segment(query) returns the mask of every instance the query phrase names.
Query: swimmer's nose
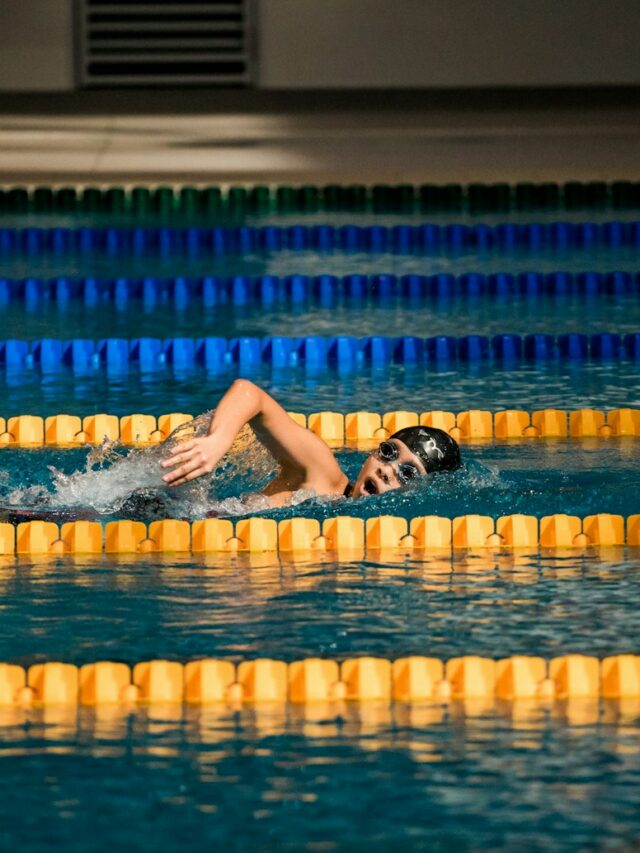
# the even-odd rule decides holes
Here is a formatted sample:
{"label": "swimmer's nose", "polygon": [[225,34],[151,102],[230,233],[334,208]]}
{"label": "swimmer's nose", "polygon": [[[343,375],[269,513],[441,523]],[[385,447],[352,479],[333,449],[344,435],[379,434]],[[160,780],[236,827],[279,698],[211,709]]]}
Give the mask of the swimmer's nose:
{"label": "swimmer's nose", "polygon": [[380,465],[376,470],[376,474],[377,478],[383,482],[387,486],[391,485],[392,480],[391,475],[393,472],[393,468],[389,469],[387,465],[384,467]]}

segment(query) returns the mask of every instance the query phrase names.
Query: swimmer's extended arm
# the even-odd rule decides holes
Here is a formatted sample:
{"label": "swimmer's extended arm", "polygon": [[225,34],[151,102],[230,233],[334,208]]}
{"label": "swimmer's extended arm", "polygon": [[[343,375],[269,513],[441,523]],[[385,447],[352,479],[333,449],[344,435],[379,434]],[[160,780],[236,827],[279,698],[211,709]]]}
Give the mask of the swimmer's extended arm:
{"label": "swimmer's extended arm", "polygon": [[235,438],[245,424],[250,424],[257,436],[283,468],[277,478],[277,488],[293,490],[306,486],[322,493],[333,493],[345,487],[346,479],[328,446],[316,435],[293,421],[286,412],[270,395],[249,380],[237,379],[220,401],[213,415],[208,435],[185,442],[172,449],[170,458],[161,463],[163,467],[173,469],[162,477],[168,485],[178,486],[212,471],[232,445]]}

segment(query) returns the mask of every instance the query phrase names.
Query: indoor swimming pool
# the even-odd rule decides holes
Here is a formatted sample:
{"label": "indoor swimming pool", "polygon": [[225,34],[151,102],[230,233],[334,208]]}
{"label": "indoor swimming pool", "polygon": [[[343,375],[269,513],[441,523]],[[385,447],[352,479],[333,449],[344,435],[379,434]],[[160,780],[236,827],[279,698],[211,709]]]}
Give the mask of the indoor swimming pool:
{"label": "indoor swimming pool", "polygon": [[[640,725],[639,590],[640,389],[640,203],[635,185],[573,184],[510,188],[289,188],[216,190],[5,190],[0,195],[0,461],[0,847],[86,848],[177,849],[223,845],[231,849],[371,847],[446,850],[631,850],[639,843]],[[135,413],[150,434],[160,415],[197,416],[211,411],[236,377],[249,378],[330,441],[342,468],[352,480],[390,421],[434,415],[460,437],[463,467],[396,491],[355,500],[303,495],[277,510],[254,498],[274,474],[275,462],[251,440],[219,465],[211,476],[170,492],[162,484],[163,435],[125,438],[124,418]],[[44,417],[72,415],[76,435],[94,415],[112,415],[109,442],[55,439]],[[319,659],[330,671],[298,696],[297,663]],[[496,414],[509,409],[527,415],[511,438],[500,435]],[[214,677],[189,680],[196,661],[217,661]],[[99,662],[127,665],[99,677],[85,668]],[[416,659],[415,682],[395,664]],[[466,436],[464,416],[489,428]],[[220,696],[203,698],[215,681]]]}

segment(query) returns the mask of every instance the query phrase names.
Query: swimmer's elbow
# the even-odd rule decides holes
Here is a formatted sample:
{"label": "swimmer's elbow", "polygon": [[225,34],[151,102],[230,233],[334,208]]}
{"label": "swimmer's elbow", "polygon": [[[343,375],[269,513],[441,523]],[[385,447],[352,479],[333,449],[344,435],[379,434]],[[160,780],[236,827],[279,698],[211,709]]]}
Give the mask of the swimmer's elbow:
{"label": "swimmer's elbow", "polygon": [[267,396],[263,390],[257,385],[249,380],[242,378],[237,378],[232,384],[230,391],[230,396],[238,407],[245,414],[245,422],[249,422],[258,416],[262,414]]}
{"label": "swimmer's elbow", "polygon": [[230,387],[233,389],[244,390],[254,390],[258,391],[260,390],[258,386],[250,380],[243,378],[236,378]]}
{"label": "swimmer's elbow", "polygon": [[233,393],[246,399],[260,400],[264,392],[254,383],[249,380],[243,378],[239,378],[234,380],[230,388]]}

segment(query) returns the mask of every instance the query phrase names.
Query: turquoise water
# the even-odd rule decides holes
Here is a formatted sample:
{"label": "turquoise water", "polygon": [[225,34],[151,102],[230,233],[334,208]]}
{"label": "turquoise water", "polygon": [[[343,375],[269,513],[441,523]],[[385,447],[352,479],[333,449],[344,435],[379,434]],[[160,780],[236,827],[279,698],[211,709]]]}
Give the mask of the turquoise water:
{"label": "turquoise water", "polygon": [[[567,850],[634,849],[640,838],[637,804],[640,764],[638,702],[596,704],[578,701],[551,705],[390,705],[276,706],[189,708],[154,706],[134,712],[57,708],[28,711],[0,710],[0,847],[85,849],[90,833],[92,849],[187,850],[223,846],[233,849],[298,849],[313,845],[450,850]],[[518,652],[550,656],[572,650],[601,655],[638,648],[638,557],[615,551],[602,559],[601,555],[464,557],[403,564],[284,564],[262,561],[211,559],[38,560],[0,566],[3,617],[0,656],[27,664],[41,659],[70,659],[77,663],[103,658],[131,661],[160,657],[185,660],[208,654],[238,661],[259,653],[287,660],[317,654],[340,658],[366,653],[394,656],[417,652],[447,656],[470,651],[495,657]]]}
{"label": "turquoise water", "polygon": [[[294,849],[571,850],[634,849],[639,846],[640,702],[589,704],[572,702],[548,706],[388,706],[164,708],[0,710],[0,849],[65,849]],[[290,563],[271,555],[242,556],[0,559],[0,659],[13,662],[176,659],[216,656],[235,661],[267,655],[289,661],[314,655],[329,657],[480,654],[495,658],[517,653],[550,656],[571,652],[603,655],[640,651],[640,559],[635,548],[559,554],[499,552],[430,556],[422,560]],[[9,305],[3,309],[3,338],[354,334],[411,335],[639,331],[640,312],[634,296],[512,298],[458,298],[379,307],[372,302],[321,307],[160,306],[150,311],[134,299],[124,305]],[[463,447],[465,469],[411,489],[359,501],[312,501],[269,513],[276,519],[303,512],[321,519],[339,513],[377,515],[553,513],[637,512],[640,473],[637,439],[499,442]],[[503,366],[490,363],[348,372],[262,369],[250,375],[293,411],[393,410],[617,407],[640,406],[635,362],[557,362]],[[233,497],[266,483],[273,463],[253,448],[207,482],[168,495],[159,482],[158,459],[162,452],[16,451],[0,450],[0,503],[18,507],[91,508],[104,520],[130,514],[129,492],[142,489],[155,503],[134,507],[139,517],[198,517],[211,509],[243,515],[251,508]],[[639,270],[637,249],[570,251],[409,255],[297,252],[219,257],[4,256],[0,260],[1,277],[345,274]],[[44,373],[37,369],[0,373],[0,415],[111,412],[201,412],[212,408],[236,373],[195,371]],[[2,218],[2,225],[71,226],[100,223],[94,216]],[[332,224],[397,224],[415,217],[331,215]],[[354,477],[365,454],[340,450],[340,463]],[[262,218],[280,224],[327,222],[324,215]],[[564,212],[535,219],[597,220],[614,216]],[[531,215],[509,215],[509,221],[531,221]],[[438,222],[472,220],[458,215]],[[481,216],[489,224],[506,217]]]}
{"label": "turquoise water", "polygon": [[341,659],[368,654],[394,658],[415,654],[447,658],[470,653],[496,658],[517,654],[552,656],[574,652],[601,656],[637,651],[640,622],[637,600],[640,593],[640,560],[636,549],[611,548],[602,555],[595,552],[533,553],[495,552],[433,556],[389,562],[279,561],[274,555],[238,556],[221,555],[100,558],[20,559],[19,564],[0,565],[3,628],[0,640],[0,658],[25,665],[46,660],[64,660],[79,664],[100,660],[122,660],[128,663],[159,658],[184,661],[210,656],[239,661],[264,656],[289,661],[315,656]]}
{"label": "turquoise water", "polygon": [[636,723],[613,708],[603,710],[603,720],[572,726],[566,722],[566,709],[518,721],[498,712],[471,717],[455,712],[397,706],[390,715],[388,708],[324,713],[309,722],[302,709],[224,710],[189,710],[184,717],[165,711],[97,717],[90,713],[34,715],[27,724],[19,720],[3,730],[7,756],[0,788],[0,845],[7,847],[83,849],[107,850],[280,849],[396,849],[529,851],[635,849],[639,841],[636,797],[640,774]]}
{"label": "turquoise water", "polygon": [[187,225],[207,227],[249,225],[259,227],[270,225],[290,226],[300,224],[309,225],[330,224],[336,226],[351,224],[362,226],[378,225],[391,226],[402,224],[418,224],[427,221],[443,225],[459,223],[473,225],[481,223],[492,225],[506,221],[525,224],[533,221],[543,223],[558,221],[577,223],[581,222],[638,221],[638,209],[604,208],[548,211],[512,211],[508,213],[474,212],[408,212],[398,213],[328,212],[262,213],[258,215],[239,211],[233,214],[187,216],[181,213],[162,214],[158,213],[137,214],[117,213],[113,214],[77,211],[72,213],[29,213],[3,212],[0,216],[0,227],[16,228],[91,227],[183,227]]}
{"label": "turquoise water", "polygon": [[111,301],[100,302],[96,308],[85,307],[78,299],[61,306],[51,300],[30,307],[15,301],[3,307],[2,339],[73,338],[136,337],[198,337],[342,335],[366,336],[373,334],[427,337],[441,335],[479,334],[489,336],[500,334],[556,334],[573,332],[594,334],[602,332],[634,333],[640,331],[640,303],[636,294],[621,296],[556,296],[462,297],[425,299],[417,304],[402,299],[381,305],[375,300],[342,300],[333,307],[321,307],[316,304],[285,305],[268,308],[257,302],[245,306],[229,304],[207,307],[197,298],[180,307],[166,300],[152,308],[145,307],[142,301],[133,299],[118,305]]}
{"label": "turquoise water", "polygon": [[219,256],[205,253],[195,256],[177,253],[161,256],[154,254],[136,256],[124,254],[116,257],[105,253],[73,254],[6,255],[2,257],[1,270],[3,276],[13,278],[70,276],[107,278],[115,276],[144,277],[198,276],[328,274],[340,275],[393,273],[397,275],[448,273],[458,275],[468,272],[494,273],[505,272],[517,273],[530,271],[551,272],[559,270],[571,272],[590,271],[607,272],[619,270],[635,272],[638,268],[638,248],[627,247],[616,249],[601,247],[588,249],[552,250],[533,252],[523,250],[482,252],[467,250],[454,253],[438,252],[416,255],[384,253],[293,251],[240,255]]}
{"label": "turquoise water", "polygon": [[[268,368],[241,372],[271,393],[289,410],[306,412],[367,410],[381,412],[400,409],[419,412],[434,410],[460,411],[476,408],[494,410],[513,408],[530,410],[553,407],[565,409],[591,407],[606,409],[639,406],[638,362],[613,362],[553,361],[546,364],[519,363],[513,366],[473,363],[437,368],[394,365],[381,369],[307,371],[303,368],[275,372]],[[74,374],[67,369],[42,374],[38,369],[0,373],[1,413],[3,417],[29,413],[45,416],[61,413],[84,415],[100,412],[122,415],[139,412],[157,415],[173,410],[194,414],[212,409],[238,372],[232,368],[216,374],[198,368],[183,372],[165,368],[148,374],[134,370],[109,374],[102,370],[92,370],[86,374]]]}
{"label": "turquoise water", "polygon": [[[428,478],[415,487],[357,500],[330,500],[310,499],[301,504],[261,513],[278,518],[304,514],[321,519],[342,513],[365,518],[382,514],[410,517],[433,514],[451,517],[472,512],[494,516],[521,513],[541,516],[562,511],[582,516],[603,511],[629,515],[637,511],[637,494],[640,489],[640,459],[635,438],[610,439],[500,441],[462,446],[464,470]],[[276,467],[267,454],[250,447],[234,463],[225,461],[214,474],[179,489],[167,489],[161,482],[163,449],[138,450],[128,454],[122,450],[102,458],[93,450],[3,450],[3,469],[0,473],[0,503],[17,508],[36,507],[61,511],[92,508],[105,520],[132,515],[127,501],[132,492],[141,490],[154,504],[135,506],[135,515],[147,521],[158,517],[199,518],[212,511],[234,515],[250,515],[250,503],[229,504],[229,499],[260,490],[272,476]],[[350,478],[354,480],[367,454],[350,450],[337,452],[338,462]]]}

